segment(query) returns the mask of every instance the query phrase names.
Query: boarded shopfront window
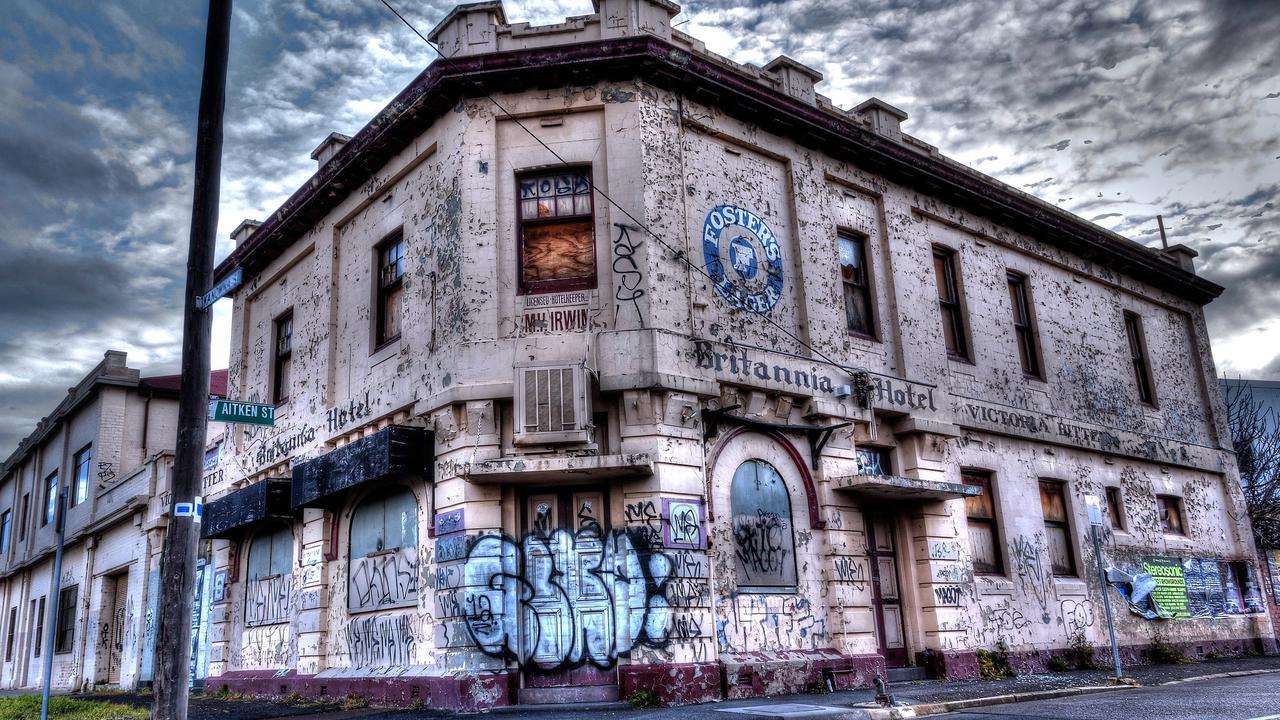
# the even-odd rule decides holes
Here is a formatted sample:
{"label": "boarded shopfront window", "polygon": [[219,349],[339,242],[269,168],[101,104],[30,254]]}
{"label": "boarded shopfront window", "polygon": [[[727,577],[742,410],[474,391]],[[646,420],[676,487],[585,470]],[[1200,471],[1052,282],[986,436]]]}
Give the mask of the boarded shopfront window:
{"label": "boarded shopfront window", "polygon": [[519,192],[517,214],[519,238],[520,292],[527,293],[587,289],[596,287],[596,271],[593,202],[589,167],[548,174],[520,176],[517,181]]}
{"label": "boarded shopfront window", "polygon": [[404,239],[400,232],[380,244],[377,253],[376,279],[377,283],[377,302],[375,322],[375,346],[380,347],[399,338],[401,333],[401,309],[403,295],[404,253]]}
{"label": "boarded shopfront window", "polygon": [[875,325],[873,317],[871,291],[866,264],[866,238],[860,235],[842,234],[838,236],[841,274],[848,332],[855,334],[875,338]]}
{"label": "boarded shopfront window", "polygon": [[348,607],[352,612],[411,605],[416,602],[418,570],[417,550],[418,532],[418,511],[416,497],[407,488],[393,488],[370,497],[361,503],[351,516]]}
{"label": "boarded shopfront window", "polygon": [[965,501],[973,569],[975,574],[1003,574],[1003,559],[1000,550],[999,535],[996,518],[994,498],[989,474],[970,471],[962,475],[963,484],[982,489],[980,495],[967,497]]}
{"label": "boarded shopfront window", "polygon": [[1047,541],[1052,571],[1053,575],[1071,576],[1076,574],[1067,507],[1065,500],[1063,483],[1055,481],[1040,481],[1039,486]]}
{"label": "boarded shopfront window", "polygon": [[774,466],[759,460],[749,460],[740,465],[733,478],[731,489],[732,528],[739,590],[750,592],[794,591],[797,583],[793,528],[790,499],[784,480]]}
{"label": "boarded shopfront window", "polygon": [[294,536],[292,530],[288,526],[260,531],[254,538],[248,550],[246,577],[245,624],[250,626],[289,622],[291,610]]}
{"label": "boarded shopfront window", "polygon": [[1182,516],[1181,500],[1174,496],[1163,496],[1157,496],[1157,504],[1162,530],[1166,534],[1184,535],[1185,531]]}

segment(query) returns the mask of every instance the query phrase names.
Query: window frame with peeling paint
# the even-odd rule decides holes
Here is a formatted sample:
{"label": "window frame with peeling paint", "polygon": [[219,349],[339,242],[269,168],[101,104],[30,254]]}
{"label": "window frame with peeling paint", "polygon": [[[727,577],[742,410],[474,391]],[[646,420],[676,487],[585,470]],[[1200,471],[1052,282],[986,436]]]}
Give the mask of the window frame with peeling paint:
{"label": "window frame with peeling paint", "polygon": [[[840,271],[842,295],[845,310],[846,328],[850,335],[867,340],[879,341],[874,289],[871,270],[868,266],[868,256],[867,249],[868,237],[862,233],[841,229],[837,234],[837,261]],[[860,301],[863,327],[855,327],[855,314],[851,312],[851,306],[856,306]],[[850,247],[849,258],[856,260],[856,264],[846,264],[846,247]]]}
{"label": "window frame with peeling paint", "polygon": [[1146,341],[1142,315],[1126,309],[1123,313],[1123,319],[1129,354],[1139,398],[1145,404],[1153,408],[1158,407],[1157,395],[1150,363],[1150,357]]}
{"label": "window frame with peeling paint", "polygon": [[273,324],[273,358],[271,372],[271,392],[272,402],[278,406],[289,402],[292,371],[292,342],[294,314],[292,307],[278,315]]}
{"label": "window frame with peeling paint", "polygon": [[[519,295],[526,295],[581,290],[592,290],[598,288],[598,274],[596,244],[596,217],[594,200],[593,167],[588,164],[551,169],[543,169],[517,172],[514,177],[516,235],[517,291]],[[587,235],[581,249],[590,253],[589,272],[571,277],[532,280],[526,277],[529,234],[530,229],[546,228],[557,225],[582,224]],[[575,175],[567,196],[571,207],[563,214],[559,209],[560,194],[545,196],[539,194],[529,197],[523,197],[522,187],[525,182],[550,179],[553,191],[556,176]],[[544,215],[539,201],[547,198],[555,199]],[[526,205],[533,202],[534,217],[527,216]],[[579,199],[585,200],[586,210],[579,209]],[[585,191],[578,183],[579,178],[585,182]]]}
{"label": "window frame with peeling paint", "polygon": [[[399,340],[403,332],[401,312],[403,306],[404,253],[405,236],[402,228],[398,228],[375,246],[374,251],[373,283],[375,303],[373,337],[373,351],[375,352]],[[394,315],[396,322],[394,335],[389,330],[389,322]],[[390,251],[394,248],[398,251],[392,259]],[[393,299],[398,301],[394,307],[390,307]]]}
{"label": "window frame with peeling paint", "polygon": [[1005,270],[1010,298],[1013,325],[1019,360],[1024,376],[1043,381],[1045,377],[1034,313],[1034,305],[1031,294],[1029,277],[1025,274],[1014,270]]}
{"label": "window frame with peeling paint", "polygon": [[933,267],[938,294],[938,305],[942,331],[942,339],[949,359],[973,364],[972,347],[968,333],[968,326],[962,292],[956,250],[942,245],[934,245],[932,249]]}

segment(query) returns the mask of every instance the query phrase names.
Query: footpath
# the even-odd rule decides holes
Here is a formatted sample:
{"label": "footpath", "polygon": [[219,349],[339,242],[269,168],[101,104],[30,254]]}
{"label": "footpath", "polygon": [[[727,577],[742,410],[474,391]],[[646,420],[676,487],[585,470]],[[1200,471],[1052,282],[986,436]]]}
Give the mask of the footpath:
{"label": "footpath", "polygon": [[[923,680],[891,685],[888,690],[899,704],[888,710],[877,707],[873,689],[770,697],[708,703],[670,708],[637,709],[626,703],[561,706],[519,706],[466,714],[429,708],[409,709],[354,707],[359,701],[311,702],[283,699],[241,699],[196,695],[190,701],[189,720],[271,720],[294,717],[304,720],[399,720],[452,717],[551,720],[780,720],[828,718],[832,720],[885,720],[925,716],[986,706],[1101,692],[1124,692],[1132,686],[1110,684],[1111,673],[1107,670],[1082,670],[1011,677],[1006,679],[957,682]],[[1280,672],[1280,656],[1214,659],[1184,664],[1135,666],[1124,671],[1140,687],[1215,678]],[[150,696],[131,694],[97,694],[84,697],[139,706],[150,706]]]}

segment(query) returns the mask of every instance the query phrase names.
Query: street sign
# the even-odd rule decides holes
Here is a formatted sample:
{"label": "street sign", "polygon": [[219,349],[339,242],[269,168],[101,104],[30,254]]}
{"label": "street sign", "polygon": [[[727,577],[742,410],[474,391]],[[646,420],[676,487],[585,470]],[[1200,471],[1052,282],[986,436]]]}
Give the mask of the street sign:
{"label": "street sign", "polygon": [[1096,495],[1088,494],[1085,498],[1087,513],[1091,526],[1103,526],[1104,524],[1100,498]]}
{"label": "street sign", "polygon": [[275,418],[275,405],[216,399],[210,401],[208,416],[210,420],[221,422],[273,426]]}
{"label": "street sign", "polygon": [[219,283],[203,295],[196,298],[196,305],[198,309],[206,309],[219,299],[237,288],[241,284],[243,276],[243,272],[241,267],[237,267]]}

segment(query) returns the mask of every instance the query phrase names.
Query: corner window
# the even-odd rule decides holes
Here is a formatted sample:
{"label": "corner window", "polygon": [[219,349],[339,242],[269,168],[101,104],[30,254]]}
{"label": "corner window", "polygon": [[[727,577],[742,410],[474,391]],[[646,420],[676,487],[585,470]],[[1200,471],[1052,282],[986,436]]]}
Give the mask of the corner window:
{"label": "corner window", "polygon": [[550,174],[522,175],[517,178],[519,197],[517,212],[520,292],[527,294],[556,291],[596,288],[596,271],[593,199],[589,168],[579,168]]}
{"label": "corner window", "polygon": [[999,532],[997,525],[995,502],[992,490],[990,474],[970,471],[961,475],[963,484],[981,489],[981,494],[966,497],[965,503],[971,554],[974,574],[1004,574],[1003,557],[1000,551]]}
{"label": "corner window", "polygon": [[58,473],[55,471],[46,478],[44,491],[45,493],[45,505],[44,512],[41,519],[41,526],[44,527],[54,522],[56,518],[58,498]]}
{"label": "corner window", "polygon": [[10,546],[11,520],[11,510],[5,510],[0,515],[0,553],[7,553]]}
{"label": "corner window", "polygon": [[76,603],[78,592],[78,585],[60,589],[55,630],[55,653],[68,653],[72,650],[76,617]]}
{"label": "corner window", "polygon": [[1181,499],[1177,497],[1160,495],[1157,499],[1157,506],[1162,532],[1166,534],[1185,535]]}
{"label": "corner window", "polygon": [[1141,317],[1134,313],[1126,311],[1124,315],[1124,322],[1129,348],[1129,352],[1139,398],[1145,403],[1154,405],[1156,401]]}
{"label": "corner window", "polygon": [[92,446],[87,446],[74,455],[74,488],[70,499],[71,505],[79,505],[87,500],[92,466]]}
{"label": "corner window", "polygon": [[1026,276],[1009,270],[1007,276],[1012,312],[1012,317],[1020,364],[1025,375],[1043,379],[1037,339],[1033,323]]}
{"label": "corner window", "polygon": [[749,460],[740,465],[734,475],[731,486],[732,530],[739,590],[753,592],[795,591],[797,583],[792,516],[789,494],[782,476],[771,464],[758,460]]}
{"label": "corner window", "polygon": [[1121,531],[1125,529],[1124,518],[1124,511],[1121,497],[1120,488],[1110,486],[1105,488],[1105,495],[1108,514],[1111,524],[1113,530]]}
{"label": "corner window", "polygon": [[406,488],[393,488],[371,496],[360,503],[351,516],[348,591],[348,609],[353,612],[414,605],[417,597],[418,565],[417,545],[418,535],[418,508],[415,496]]}
{"label": "corner window", "polygon": [[847,328],[849,333],[875,338],[875,326],[869,275],[866,264],[866,240],[865,236],[841,233],[838,237],[841,275]]}
{"label": "corner window", "polygon": [[293,550],[294,542],[293,531],[288,527],[279,527],[258,532],[249,546],[247,558],[246,578],[245,624],[249,626],[288,622],[291,616]]}
{"label": "corner window", "polygon": [[948,355],[954,359],[966,361],[971,360],[961,302],[955,252],[943,247],[935,246],[933,252],[934,271],[938,294],[938,301],[941,317],[944,342]]}
{"label": "corner window", "polygon": [[289,398],[291,381],[293,312],[289,309],[274,321],[274,346],[272,376],[272,394],[273,402],[278,405],[287,402]]}
{"label": "corner window", "polygon": [[1057,481],[1039,481],[1040,495],[1050,562],[1052,573],[1057,576],[1075,576],[1076,572],[1070,530],[1069,515],[1065,499],[1064,484]]}
{"label": "corner window", "polygon": [[375,346],[380,347],[400,338],[401,333],[401,313],[403,296],[404,254],[404,241],[402,233],[397,233],[379,246],[377,252],[376,281],[377,285],[375,323]]}

